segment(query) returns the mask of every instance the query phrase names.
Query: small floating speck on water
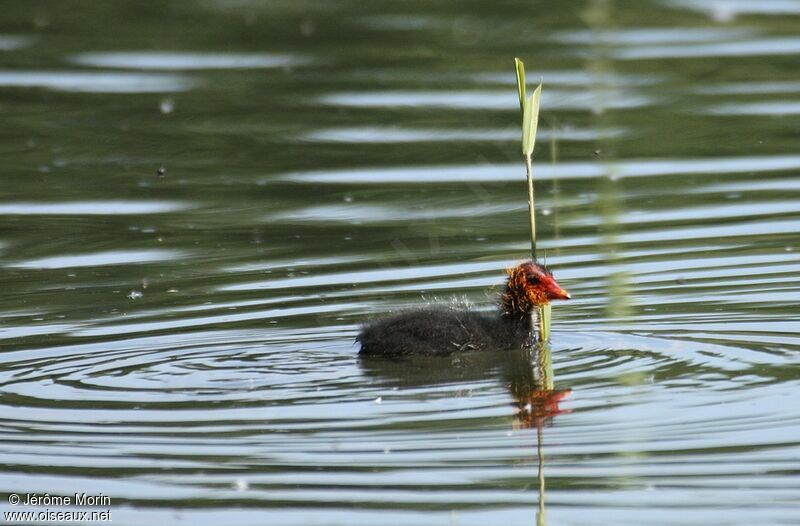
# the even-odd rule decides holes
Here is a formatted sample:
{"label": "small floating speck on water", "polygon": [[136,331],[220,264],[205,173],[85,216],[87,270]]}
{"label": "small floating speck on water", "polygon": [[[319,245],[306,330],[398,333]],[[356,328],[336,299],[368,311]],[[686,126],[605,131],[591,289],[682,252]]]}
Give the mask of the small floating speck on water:
{"label": "small floating speck on water", "polygon": [[160,112],[163,114],[169,114],[173,112],[175,105],[174,100],[170,98],[166,98],[161,101],[159,105]]}
{"label": "small floating speck on water", "polygon": [[234,481],[232,485],[235,490],[240,491],[245,491],[249,489],[249,484],[246,480],[242,479],[236,479],[238,480]]}
{"label": "small floating speck on water", "polygon": [[157,175],[160,177],[164,177],[166,173],[166,169],[164,166],[160,166],[157,170]]}
{"label": "small floating speck on water", "polygon": [[382,397],[378,396],[374,401],[375,404],[381,404],[382,402]]}
{"label": "small floating speck on water", "polygon": [[143,297],[143,293],[135,290],[130,292],[127,296],[128,299],[134,300],[139,299]]}
{"label": "small floating speck on water", "polygon": [[711,3],[709,15],[712,21],[716,23],[728,23],[733,21],[736,16],[736,11],[729,6],[722,3]]}
{"label": "small floating speck on water", "polygon": [[316,33],[317,29],[317,25],[315,21],[310,19],[305,19],[300,22],[299,28],[300,34],[304,37],[311,37]]}

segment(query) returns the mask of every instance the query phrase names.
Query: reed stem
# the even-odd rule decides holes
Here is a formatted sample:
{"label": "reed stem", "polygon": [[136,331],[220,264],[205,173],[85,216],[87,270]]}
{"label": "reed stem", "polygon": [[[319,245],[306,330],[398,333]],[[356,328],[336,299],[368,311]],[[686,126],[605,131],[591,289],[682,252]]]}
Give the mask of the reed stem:
{"label": "reed stem", "polygon": [[530,222],[531,254],[532,261],[537,261],[536,242],[535,206],[535,195],[532,170],[532,155],[525,155],[526,169],[527,173],[528,195],[528,199]]}

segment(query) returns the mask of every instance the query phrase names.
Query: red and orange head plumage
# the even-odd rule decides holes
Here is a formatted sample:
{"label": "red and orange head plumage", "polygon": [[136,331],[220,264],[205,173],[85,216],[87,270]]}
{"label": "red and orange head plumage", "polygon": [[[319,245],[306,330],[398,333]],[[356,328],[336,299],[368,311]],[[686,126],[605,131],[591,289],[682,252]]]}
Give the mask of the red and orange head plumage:
{"label": "red and orange head plumage", "polygon": [[533,311],[535,307],[546,304],[555,299],[570,299],[570,294],[559,285],[552,274],[545,266],[533,261],[526,261],[515,267],[507,268],[508,277],[507,284],[502,299],[502,309],[505,314],[523,316]]}

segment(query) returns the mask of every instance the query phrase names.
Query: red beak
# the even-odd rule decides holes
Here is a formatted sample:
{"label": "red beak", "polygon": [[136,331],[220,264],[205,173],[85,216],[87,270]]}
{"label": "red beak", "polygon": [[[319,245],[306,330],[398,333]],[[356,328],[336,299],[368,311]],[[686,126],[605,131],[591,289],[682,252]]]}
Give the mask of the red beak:
{"label": "red beak", "polygon": [[552,279],[545,285],[545,289],[549,299],[554,299],[567,300],[571,298],[571,295],[558,284],[555,280],[556,279]]}

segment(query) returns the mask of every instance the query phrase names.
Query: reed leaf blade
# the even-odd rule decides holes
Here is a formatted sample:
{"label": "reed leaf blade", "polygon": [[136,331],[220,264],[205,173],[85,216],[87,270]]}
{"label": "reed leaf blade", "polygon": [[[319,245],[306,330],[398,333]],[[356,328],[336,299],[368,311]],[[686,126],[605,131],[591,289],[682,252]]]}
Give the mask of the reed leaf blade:
{"label": "reed leaf blade", "polygon": [[515,58],[515,64],[520,107],[521,110],[524,114],[526,99],[526,95],[525,72],[524,65],[523,61],[518,58]]}
{"label": "reed leaf blade", "polygon": [[539,110],[541,95],[542,85],[539,84],[533,94],[528,98],[523,110],[523,124],[522,147],[523,155],[527,157],[532,156],[534,148],[537,130],[538,126]]}

